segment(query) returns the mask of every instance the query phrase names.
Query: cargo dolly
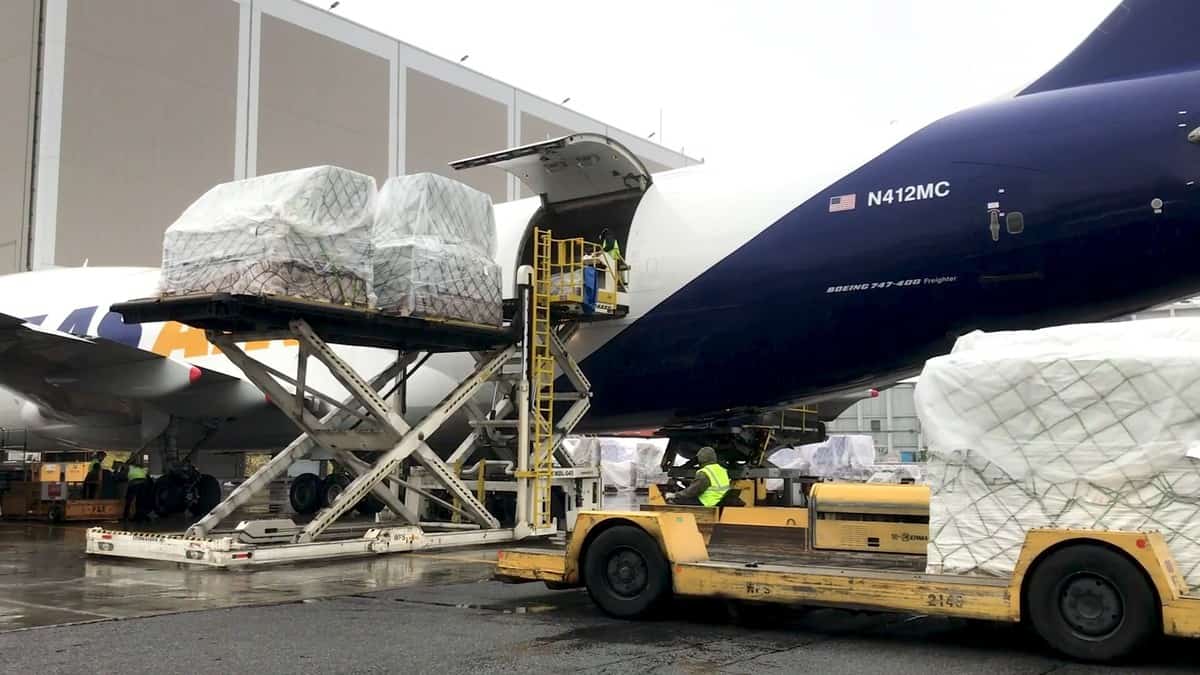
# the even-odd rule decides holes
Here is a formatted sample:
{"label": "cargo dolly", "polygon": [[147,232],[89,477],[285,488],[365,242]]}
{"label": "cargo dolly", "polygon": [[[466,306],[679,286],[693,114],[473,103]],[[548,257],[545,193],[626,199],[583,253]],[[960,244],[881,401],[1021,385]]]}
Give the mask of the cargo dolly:
{"label": "cargo dolly", "polygon": [[808,510],[791,507],[721,507],[647,506],[636,512],[581,512],[565,546],[531,546],[499,551],[496,578],[511,583],[539,581],[554,589],[585,587],[596,604],[608,614],[626,619],[650,615],[675,596],[728,601],[801,605],[953,617],[1027,624],[1052,648],[1076,660],[1109,661],[1129,656],[1161,635],[1200,638],[1200,597],[1190,590],[1161,532],[1149,531],[1035,529],[1028,532],[1012,575],[1005,577],[929,573],[923,549],[929,526],[913,516],[930,493],[922,486],[882,486],[826,483],[814,487]]}
{"label": "cargo dolly", "polygon": [[[87,532],[87,553],[224,567],[323,559],[509,541],[556,534],[570,527],[579,510],[598,507],[602,492],[598,466],[574,466],[558,446],[590,406],[590,385],[558,336],[548,287],[550,233],[540,231],[534,265],[518,269],[519,310],[504,328],[392,315],[289,298],[219,294],[135,300],[112,307],[128,322],[178,321],[198,329],[300,429],[300,435],[180,536],[93,528]],[[285,518],[241,522],[232,535],[211,535],[218,525],[286,472],[291,463],[317,452],[332,457],[355,476],[337,497],[303,526]],[[430,353],[471,352],[477,365],[439,404],[411,426],[381,392],[391,383],[400,388]],[[381,518],[362,536],[348,538],[331,525],[368,495],[384,502],[395,522]],[[288,338],[298,343],[294,378],[247,355],[243,342]],[[364,346],[396,350],[397,361],[370,379],[356,373],[330,344]],[[439,457],[425,441],[460,410],[471,416],[474,429],[448,458]],[[502,426],[516,429],[513,457],[507,461],[475,456],[488,429]],[[310,358],[319,361],[350,395],[341,401],[313,389],[305,380]],[[506,524],[485,506],[486,495],[499,490],[515,495],[515,507]],[[473,400],[490,384],[497,384],[491,411],[483,415]],[[432,521],[421,517],[430,503],[454,514],[452,521]],[[320,398],[333,409],[319,419],[310,409],[306,396]]]}

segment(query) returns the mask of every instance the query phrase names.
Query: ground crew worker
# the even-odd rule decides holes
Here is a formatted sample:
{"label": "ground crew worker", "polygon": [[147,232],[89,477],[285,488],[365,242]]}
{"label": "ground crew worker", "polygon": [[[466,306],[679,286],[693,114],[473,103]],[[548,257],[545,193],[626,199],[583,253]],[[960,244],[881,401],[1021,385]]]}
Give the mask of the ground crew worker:
{"label": "ground crew worker", "polygon": [[627,281],[625,272],[629,270],[629,266],[624,260],[621,253],[619,243],[616,238],[611,236],[608,229],[604,228],[601,232],[600,237],[600,245],[603,252],[610,256],[616,267],[614,274],[618,291],[626,291]]}
{"label": "ground crew worker", "polygon": [[619,243],[616,238],[611,236],[608,229],[604,228],[601,233],[600,237],[602,250],[610,255],[616,263],[618,270],[628,269],[628,266],[623,259],[620,249]]}
{"label": "ground crew worker", "polygon": [[138,521],[144,517],[144,506],[147,500],[145,494],[149,486],[149,475],[147,469],[137,464],[135,458],[131,455],[125,466],[127,482],[124,507],[122,520],[130,521],[130,506],[134,505],[133,520]]}
{"label": "ground crew worker", "polygon": [[106,452],[100,451],[94,455],[87,475],[85,479],[85,499],[94,499],[98,497],[101,491],[101,487],[103,476],[103,468],[102,464],[106,456]]}
{"label": "ground crew worker", "polygon": [[727,471],[719,464],[715,450],[711,447],[705,446],[698,451],[696,458],[700,466],[695,479],[690,485],[672,499],[671,503],[681,505],[700,505],[708,507],[716,506],[725,501],[730,488],[730,483]]}

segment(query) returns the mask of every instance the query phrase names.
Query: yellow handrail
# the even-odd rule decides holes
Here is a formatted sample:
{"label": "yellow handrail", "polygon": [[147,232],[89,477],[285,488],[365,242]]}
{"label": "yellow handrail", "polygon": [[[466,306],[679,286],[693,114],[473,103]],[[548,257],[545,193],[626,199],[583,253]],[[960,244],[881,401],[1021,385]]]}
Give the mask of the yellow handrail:
{"label": "yellow handrail", "polygon": [[533,311],[531,331],[531,355],[533,396],[532,415],[533,423],[531,469],[534,477],[532,519],[535,528],[548,528],[552,524],[551,503],[551,485],[553,474],[553,447],[554,381],[555,362],[551,350],[551,282],[553,270],[552,239],[548,230],[535,229],[533,297]]}

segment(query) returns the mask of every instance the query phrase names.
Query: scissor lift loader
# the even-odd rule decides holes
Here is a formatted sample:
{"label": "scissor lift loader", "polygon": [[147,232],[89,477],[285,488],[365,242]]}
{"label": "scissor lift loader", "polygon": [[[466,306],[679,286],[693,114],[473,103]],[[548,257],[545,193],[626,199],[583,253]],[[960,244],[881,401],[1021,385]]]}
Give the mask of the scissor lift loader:
{"label": "scissor lift loader", "polygon": [[[573,523],[578,510],[598,507],[602,492],[598,466],[575,467],[558,446],[589,408],[590,385],[555,333],[565,327],[553,316],[549,281],[552,241],[549,232],[539,230],[535,264],[518,270],[519,304],[510,322],[500,327],[409,317],[280,297],[218,294],[137,300],[113,306],[128,322],[177,321],[206,331],[208,339],[297,426],[301,434],[182,535],[97,529],[88,531],[86,549],[89,554],[183,562],[214,566],[243,566],[508,541],[556,534]],[[287,518],[241,522],[232,533],[213,534],[220,523],[285,474],[289,466],[319,448],[356,476],[337,497],[303,526]],[[421,420],[411,425],[380,394],[391,383],[401,386],[424,361],[422,354],[470,352],[477,367]],[[396,362],[370,379],[356,372],[333,350],[333,343],[396,350]],[[298,341],[295,378],[251,357],[240,345],[273,338]],[[382,519],[360,536],[348,536],[333,523],[368,495],[383,501],[395,522]],[[476,428],[447,459],[440,458],[425,441],[461,409],[467,412]],[[474,456],[488,430],[502,426],[516,429],[511,459],[497,460]],[[351,395],[341,402],[314,389],[305,381],[310,358],[319,361]],[[488,495],[501,491],[515,496],[514,511],[504,524],[485,504]],[[489,414],[480,415],[471,401],[491,383],[502,392]],[[449,521],[432,522],[421,517],[431,503],[454,515]],[[333,410],[319,419],[305,402],[308,395],[325,401]],[[569,383],[572,391],[555,391],[556,379]],[[559,508],[552,509],[552,495],[557,495]]]}

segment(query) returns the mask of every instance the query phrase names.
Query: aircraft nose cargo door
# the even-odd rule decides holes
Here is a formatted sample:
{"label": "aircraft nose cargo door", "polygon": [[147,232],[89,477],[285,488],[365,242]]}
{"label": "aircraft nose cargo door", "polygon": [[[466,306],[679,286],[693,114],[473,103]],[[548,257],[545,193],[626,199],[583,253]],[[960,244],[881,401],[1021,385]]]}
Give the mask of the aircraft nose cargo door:
{"label": "aircraft nose cargo door", "polygon": [[631,261],[637,260],[637,251],[629,250],[630,232],[637,207],[652,182],[651,176],[640,160],[619,142],[601,134],[579,133],[453,162],[449,166],[459,170],[490,166],[505,170],[517,178],[541,198],[541,206],[527,224],[516,265],[532,264],[534,244],[532,233],[535,228],[552,231],[555,241],[581,239],[584,245],[592,248],[606,240],[616,248],[607,247],[619,272],[615,279],[616,289],[597,288],[600,294],[616,292],[620,297],[637,283],[630,276]]}

